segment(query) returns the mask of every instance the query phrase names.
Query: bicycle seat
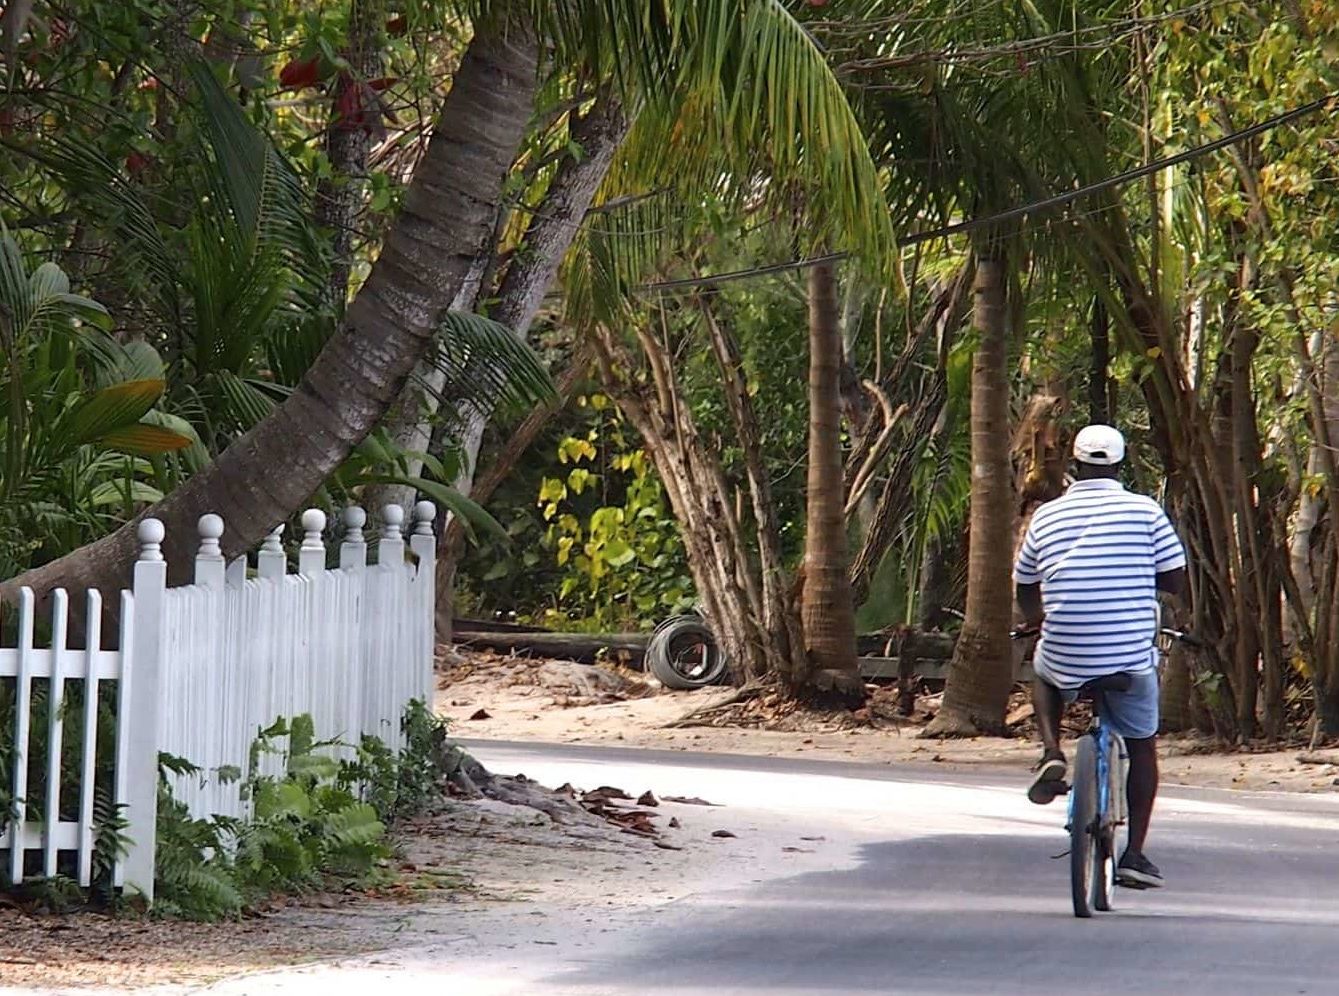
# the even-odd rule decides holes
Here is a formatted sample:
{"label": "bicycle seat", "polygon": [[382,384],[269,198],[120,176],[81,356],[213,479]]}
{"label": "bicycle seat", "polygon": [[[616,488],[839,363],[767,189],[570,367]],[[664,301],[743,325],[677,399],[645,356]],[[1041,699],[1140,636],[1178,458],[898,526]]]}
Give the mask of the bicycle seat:
{"label": "bicycle seat", "polygon": [[1080,698],[1091,698],[1102,693],[1127,691],[1132,685],[1134,674],[1130,672],[1118,672],[1112,674],[1093,679],[1080,686],[1078,693]]}

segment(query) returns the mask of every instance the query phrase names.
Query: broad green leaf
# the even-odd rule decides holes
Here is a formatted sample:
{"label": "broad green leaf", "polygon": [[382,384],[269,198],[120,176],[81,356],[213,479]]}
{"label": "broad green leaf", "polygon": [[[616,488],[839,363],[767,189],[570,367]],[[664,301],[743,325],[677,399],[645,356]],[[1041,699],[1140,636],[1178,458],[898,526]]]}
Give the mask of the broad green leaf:
{"label": "broad green leaf", "polygon": [[61,419],[55,431],[64,442],[76,445],[97,440],[116,430],[137,424],[163,394],[165,383],[162,379],[146,379],[127,382],[100,389],[78,404]]}
{"label": "broad green leaf", "polygon": [[636,553],[626,542],[620,539],[611,539],[605,546],[603,552],[604,560],[611,566],[616,568],[625,566],[636,559]]}
{"label": "broad green leaf", "polygon": [[[95,487],[88,495],[89,502],[97,507],[116,506],[124,504],[126,500],[126,483],[122,481],[104,481]],[[129,483],[129,500],[135,504],[153,504],[162,500],[164,496],[160,490],[143,481],[134,480]]]}
{"label": "broad green leaf", "polygon": [[137,456],[155,456],[185,449],[197,442],[194,438],[164,427],[142,423],[113,430],[98,437],[94,442],[104,447]]}
{"label": "broad green leaf", "polygon": [[446,508],[460,519],[467,530],[477,527],[505,544],[510,544],[510,538],[503,526],[482,507],[449,486],[420,477],[405,475],[391,475],[373,474],[359,477],[358,483],[405,485],[412,488]]}

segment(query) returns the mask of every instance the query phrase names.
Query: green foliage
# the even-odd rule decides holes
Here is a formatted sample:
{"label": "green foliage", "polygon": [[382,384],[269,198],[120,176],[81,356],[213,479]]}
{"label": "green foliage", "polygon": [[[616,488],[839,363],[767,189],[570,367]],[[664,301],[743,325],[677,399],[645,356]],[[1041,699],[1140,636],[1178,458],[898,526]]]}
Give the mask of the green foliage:
{"label": "green foliage", "polygon": [[[173,797],[166,774],[197,776],[200,770],[186,760],[162,754],[159,802],[156,913],[208,921],[237,916],[249,905],[269,895],[300,893],[331,884],[363,885],[376,879],[388,855],[387,824],[424,810],[442,797],[441,760],[444,756],[445,724],[417,700],[408,706],[401,721],[407,744],[397,753],[376,737],[363,737],[352,759],[339,760],[330,753],[340,743],[318,740],[311,716],[280,719],[259,733],[249,752],[249,775],[239,789],[252,806],[249,820],[221,818],[191,819],[183,803]],[[262,775],[262,759],[270,754],[283,757],[283,775]]]}
{"label": "green foliage", "polygon": [[562,622],[575,618],[600,630],[631,622],[646,627],[691,606],[692,600],[681,540],[661,485],[644,450],[630,447],[623,419],[605,396],[597,394],[580,400],[600,416],[600,423],[582,438],[567,437],[558,444],[558,464],[567,471],[564,476],[543,479],[537,500],[548,527],[543,541],[559,567],[571,566],[558,591],[558,604],[548,615]]}
{"label": "green foliage", "polygon": [[363,735],[354,759],[340,761],[337,783],[353,792],[372,807],[380,819],[389,824],[399,819],[421,814],[442,798],[441,778],[444,760],[448,750],[446,742],[448,721],[429,710],[420,700],[414,700],[406,709],[401,725],[406,745],[398,754],[377,737]]}
{"label": "green foliage", "polygon": [[119,512],[125,514],[160,494],[152,483],[152,459],[190,445],[190,437],[163,423],[162,414],[154,409],[165,389],[164,371],[153,349],[142,343],[124,346],[107,336],[108,315],[98,303],[70,292],[69,277],[54,263],[42,263],[30,271],[16,242],[0,224],[0,436],[0,578],[18,573],[36,555],[51,556],[66,552]]}

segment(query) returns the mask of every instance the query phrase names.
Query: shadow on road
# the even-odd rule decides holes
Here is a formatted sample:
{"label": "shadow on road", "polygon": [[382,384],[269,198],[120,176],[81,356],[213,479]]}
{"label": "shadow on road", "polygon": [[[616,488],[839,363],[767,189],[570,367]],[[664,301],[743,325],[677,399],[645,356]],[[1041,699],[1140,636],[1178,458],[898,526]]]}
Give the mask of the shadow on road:
{"label": "shadow on road", "polygon": [[683,900],[634,946],[587,969],[564,972],[548,980],[560,992],[606,991],[612,980],[634,992],[739,992],[960,994],[1023,993],[1035,996],[1089,991],[1107,993],[1246,994],[1331,993],[1339,986],[1339,951],[1334,943],[1339,907],[1332,888],[1324,899],[1307,899],[1322,881],[1333,883],[1333,865],[1312,836],[1284,830],[1266,848],[1217,850],[1197,841],[1178,845],[1174,829],[1159,841],[1156,857],[1176,887],[1157,892],[1117,893],[1121,910],[1086,922],[1074,919],[1069,908],[1068,862],[1049,859],[1064,847],[1063,837],[943,835],[868,845],[856,869],[800,875],[758,887]]}

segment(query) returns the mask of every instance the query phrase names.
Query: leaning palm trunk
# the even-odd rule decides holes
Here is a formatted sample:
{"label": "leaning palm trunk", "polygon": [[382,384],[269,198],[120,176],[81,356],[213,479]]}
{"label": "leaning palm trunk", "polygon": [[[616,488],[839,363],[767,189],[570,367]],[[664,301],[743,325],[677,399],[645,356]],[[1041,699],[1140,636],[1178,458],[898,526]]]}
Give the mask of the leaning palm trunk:
{"label": "leaning palm trunk", "polygon": [[[537,48],[534,38],[518,25],[481,24],[461,64],[425,156],[407,192],[405,206],[365,284],[349,309],[344,323],[288,399],[203,471],[146,513],[163,520],[167,528],[166,554],[171,577],[183,581],[199,516],[210,511],[221,515],[229,527],[223,541],[225,555],[236,556],[260,541],[272,527],[302,505],[380,421],[414,367],[430,348],[439,321],[490,233],[506,173],[513,162],[533,110],[537,81]],[[14,599],[21,584],[46,592],[58,586],[114,588],[122,583],[136,554],[135,521],[108,537],[0,586],[0,599]]]}
{"label": "leaning palm trunk", "polygon": [[[367,174],[373,129],[367,119],[380,110],[361,106],[368,98],[367,83],[380,75],[381,58],[378,43],[378,20],[381,16],[381,0],[351,0],[349,11],[348,48],[344,53],[350,71],[340,74],[332,94],[332,114],[326,130],[325,152],[330,164],[331,175],[322,179],[316,188],[315,211],[317,223],[331,232],[332,259],[327,291],[336,314],[341,314],[346,303],[353,260],[354,232],[363,199],[362,193]],[[363,107],[361,114],[341,114],[341,108]]]}
{"label": "leaning palm trunk", "polygon": [[801,611],[805,644],[813,670],[802,683],[858,696],[863,692],[856,653],[856,638],[851,586],[847,576],[845,493],[841,444],[841,373],[843,346],[838,319],[834,267],[830,262],[813,266],[809,273],[809,400],[810,406],[805,559]]}
{"label": "leaning palm trunk", "polygon": [[1001,730],[1013,677],[1009,635],[1012,607],[1010,575],[1014,493],[1010,460],[1008,347],[1008,323],[1005,308],[1005,262],[1000,255],[978,258],[974,290],[973,325],[980,337],[973,361],[971,404],[971,453],[974,481],[971,494],[968,581],[965,618],[950,666],[942,707],[926,731],[932,736],[968,736]]}
{"label": "leaning palm trunk", "polygon": [[[619,99],[605,91],[587,113],[573,121],[569,135],[582,154],[565,159],[555,175],[541,206],[532,216],[523,241],[507,269],[488,317],[510,328],[519,339],[526,340],[532,324],[626,132],[628,124]],[[409,455],[409,474],[416,475],[422,463],[411,454],[427,451],[445,377],[433,363],[424,363],[415,379],[407,387],[388,425],[393,442]],[[484,432],[493,414],[493,404],[485,397],[463,402],[450,433],[461,464],[452,485],[466,497],[471,494]],[[487,245],[472,270],[470,282],[456,308],[472,309],[483,288],[479,286],[495,247]],[[400,485],[380,489],[372,501],[377,505],[392,502],[403,505],[413,500],[412,489]],[[439,550],[439,577],[447,580],[453,574],[456,562],[441,555],[450,553],[443,535]],[[438,589],[441,599],[451,598],[452,585],[443,582]]]}

